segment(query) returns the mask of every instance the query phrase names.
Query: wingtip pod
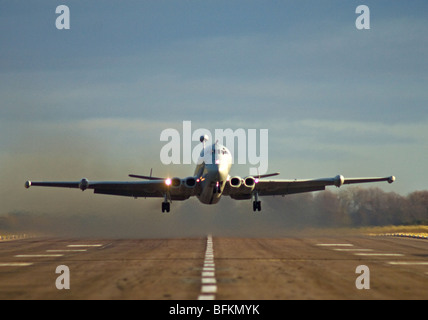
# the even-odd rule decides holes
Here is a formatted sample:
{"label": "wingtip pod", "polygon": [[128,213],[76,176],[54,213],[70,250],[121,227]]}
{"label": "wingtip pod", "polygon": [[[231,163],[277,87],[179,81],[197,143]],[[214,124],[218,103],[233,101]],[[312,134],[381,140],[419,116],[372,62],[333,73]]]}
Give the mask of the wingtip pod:
{"label": "wingtip pod", "polygon": [[388,183],[390,183],[390,184],[394,182],[396,180],[395,176],[390,176],[388,179]]}
{"label": "wingtip pod", "polygon": [[25,188],[28,189],[31,187],[31,180],[30,182],[29,180],[25,182]]}
{"label": "wingtip pod", "polygon": [[344,176],[342,175],[337,175],[334,179],[334,185],[339,188],[344,184],[345,180]]}
{"label": "wingtip pod", "polygon": [[85,178],[83,178],[79,183],[79,189],[82,189],[80,190],[85,191],[89,186],[89,180]]}

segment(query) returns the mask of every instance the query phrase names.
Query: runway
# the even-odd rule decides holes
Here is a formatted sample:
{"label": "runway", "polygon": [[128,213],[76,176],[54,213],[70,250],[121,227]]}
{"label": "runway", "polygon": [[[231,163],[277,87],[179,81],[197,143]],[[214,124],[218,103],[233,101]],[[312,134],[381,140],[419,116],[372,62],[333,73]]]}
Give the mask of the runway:
{"label": "runway", "polygon": [[[161,300],[260,300],[319,299],[428,299],[428,240],[392,237],[353,236],[314,236],[290,237],[278,239],[226,238],[207,235],[207,237],[184,239],[76,239],[42,238],[20,239],[0,242],[0,300],[31,299],[128,299]],[[57,284],[67,274],[55,272],[58,266],[66,266],[69,271],[69,289],[58,289]],[[370,288],[358,289],[357,283],[363,283]],[[365,272],[356,272],[359,266],[366,266]]]}

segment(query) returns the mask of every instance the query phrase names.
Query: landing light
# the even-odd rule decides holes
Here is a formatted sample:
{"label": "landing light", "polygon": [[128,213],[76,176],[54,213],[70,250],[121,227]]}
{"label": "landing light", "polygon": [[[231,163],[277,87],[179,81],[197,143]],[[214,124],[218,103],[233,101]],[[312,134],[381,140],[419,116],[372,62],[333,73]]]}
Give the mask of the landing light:
{"label": "landing light", "polygon": [[168,186],[170,186],[172,182],[170,178],[168,178],[165,180],[165,184]]}

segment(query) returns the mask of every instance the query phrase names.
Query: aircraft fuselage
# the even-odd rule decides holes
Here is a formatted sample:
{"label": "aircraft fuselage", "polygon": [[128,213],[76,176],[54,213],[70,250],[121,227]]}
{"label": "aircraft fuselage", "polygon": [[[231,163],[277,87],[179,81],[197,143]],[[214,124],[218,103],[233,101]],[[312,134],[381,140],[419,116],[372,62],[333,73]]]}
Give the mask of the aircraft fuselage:
{"label": "aircraft fuselage", "polygon": [[206,204],[216,204],[220,199],[225,186],[228,179],[232,164],[232,157],[230,151],[222,145],[217,143],[206,147],[205,146],[201,153],[194,175],[199,179],[201,187],[201,192],[196,195],[200,202]]}

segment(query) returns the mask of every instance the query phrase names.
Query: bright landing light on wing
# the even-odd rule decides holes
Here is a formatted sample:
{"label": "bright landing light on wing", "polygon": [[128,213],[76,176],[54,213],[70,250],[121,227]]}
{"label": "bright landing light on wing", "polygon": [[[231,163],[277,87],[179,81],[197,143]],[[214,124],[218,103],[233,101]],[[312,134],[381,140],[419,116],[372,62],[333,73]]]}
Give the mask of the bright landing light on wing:
{"label": "bright landing light on wing", "polygon": [[168,186],[170,186],[172,181],[170,180],[172,179],[168,178],[165,180],[165,184]]}

